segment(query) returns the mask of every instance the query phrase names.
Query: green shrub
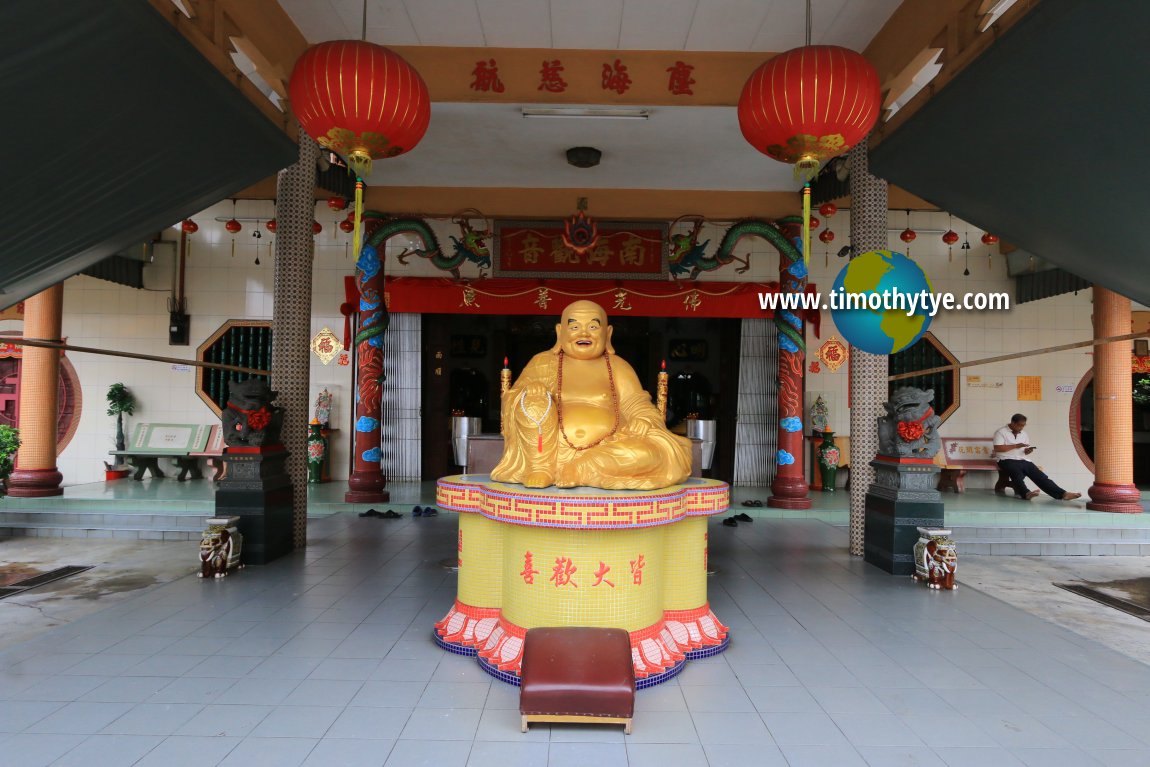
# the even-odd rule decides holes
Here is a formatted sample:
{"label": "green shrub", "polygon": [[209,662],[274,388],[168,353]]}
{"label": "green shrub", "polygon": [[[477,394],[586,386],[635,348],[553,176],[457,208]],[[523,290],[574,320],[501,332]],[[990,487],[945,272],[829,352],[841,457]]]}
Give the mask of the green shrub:
{"label": "green shrub", "polygon": [[5,425],[0,425],[0,480],[7,480],[14,466],[14,457],[21,444],[18,429]]}

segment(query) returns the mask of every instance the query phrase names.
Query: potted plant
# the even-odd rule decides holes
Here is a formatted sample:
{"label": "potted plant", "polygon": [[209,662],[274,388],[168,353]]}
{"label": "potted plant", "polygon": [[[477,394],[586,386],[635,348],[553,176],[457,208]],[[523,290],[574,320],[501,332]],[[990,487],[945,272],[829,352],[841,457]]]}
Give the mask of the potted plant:
{"label": "potted plant", "polygon": [[7,425],[0,425],[0,481],[6,490],[6,483],[9,476],[14,467],[14,457],[21,443],[18,429]]}
{"label": "potted plant", "polygon": [[[117,382],[109,387],[106,397],[108,404],[107,415],[116,417],[117,428],[116,439],[116,451],[122,451],[126,450],[123,422],[123,414],[132,415],[136,404],[135,397],[123,383]],[[128,468],[118,461],[114,464],[105,463],[108,479],[120,478],[127,476]]]}

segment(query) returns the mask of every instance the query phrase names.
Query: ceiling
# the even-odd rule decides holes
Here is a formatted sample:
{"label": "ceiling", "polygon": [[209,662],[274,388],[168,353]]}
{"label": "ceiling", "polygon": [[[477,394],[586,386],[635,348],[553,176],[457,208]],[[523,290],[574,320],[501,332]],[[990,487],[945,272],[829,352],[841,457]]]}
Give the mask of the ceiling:
{"label": "ceiling", "polygon": [[[627,50],[748,51],[778,52],[805,44],[805,3],[801,0],[367,0],[367,39],[376,44],[467,47],[557,48]],[[903,0],[812,0],[812,43],[837,45],[862,50]],[[364,0],[279,0],[310,44],[327,40],[360,38]]]}
{"label": "ceiling", "polygon": [[[778,191],[796,189],[790,168],[755,152],[740,135],[735,107],[652,107],[647,121],[588,119],[523,119],[517,104],[435,103],[428,134],[412,153],[378,164],[368,183],[375,186],[431,186],[497,188],[593,188]],[[800,0],[367,0],[367,40],[383,45],[754,52],[774,53],[805,44],[805,4]],[[812,42],[864,49],[902,0],[812,0]],[[279,0],[309,43],[360,37],[363,8],[362,0]],[[566,148],[590,145],[604,151],[601,165],[592,169],[574,169],[563,159]]]}

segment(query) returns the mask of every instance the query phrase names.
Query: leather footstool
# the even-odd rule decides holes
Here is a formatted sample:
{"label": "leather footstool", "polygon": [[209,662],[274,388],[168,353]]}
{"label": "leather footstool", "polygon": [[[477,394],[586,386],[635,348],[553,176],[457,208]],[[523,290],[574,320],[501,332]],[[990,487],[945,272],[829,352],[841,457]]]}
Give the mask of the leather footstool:
{"label": "leather footstool", "polygon": [[624,732],[630,734],[634,708],[635,682],[629,634],[622,629],[576,627],[540,627],[526,631],[522,664],[520,706],[522,731],[526,733],[529,722],[561,722],[624,724]]}

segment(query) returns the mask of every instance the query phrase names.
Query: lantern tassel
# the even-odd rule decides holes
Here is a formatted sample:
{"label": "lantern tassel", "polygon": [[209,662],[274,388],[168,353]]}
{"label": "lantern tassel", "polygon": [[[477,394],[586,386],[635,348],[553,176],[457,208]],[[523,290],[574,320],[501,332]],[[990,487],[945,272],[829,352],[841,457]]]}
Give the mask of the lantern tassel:
{"label": "lantern tassel", "polygon": [[357,263],[360,255],[361,245],[363,202],[363,190],[364,184],[361,178],[357,176],[355,192],[354,225],[352,238],[354,259]]}
{"label": "lantern tassel", "polygon": [[809,267],[810,237],[811,207],[811,191],[809,182],[804,184],[803,193],[803,218],[802,251],[804,266]]}
{"label": "lantern tassel", "polygon": [[370,175],[373,163],[371,155],[365,151],[360,149],[355,149],[348,153],[347,161],[349,166],[356,174],[357,182]]}

